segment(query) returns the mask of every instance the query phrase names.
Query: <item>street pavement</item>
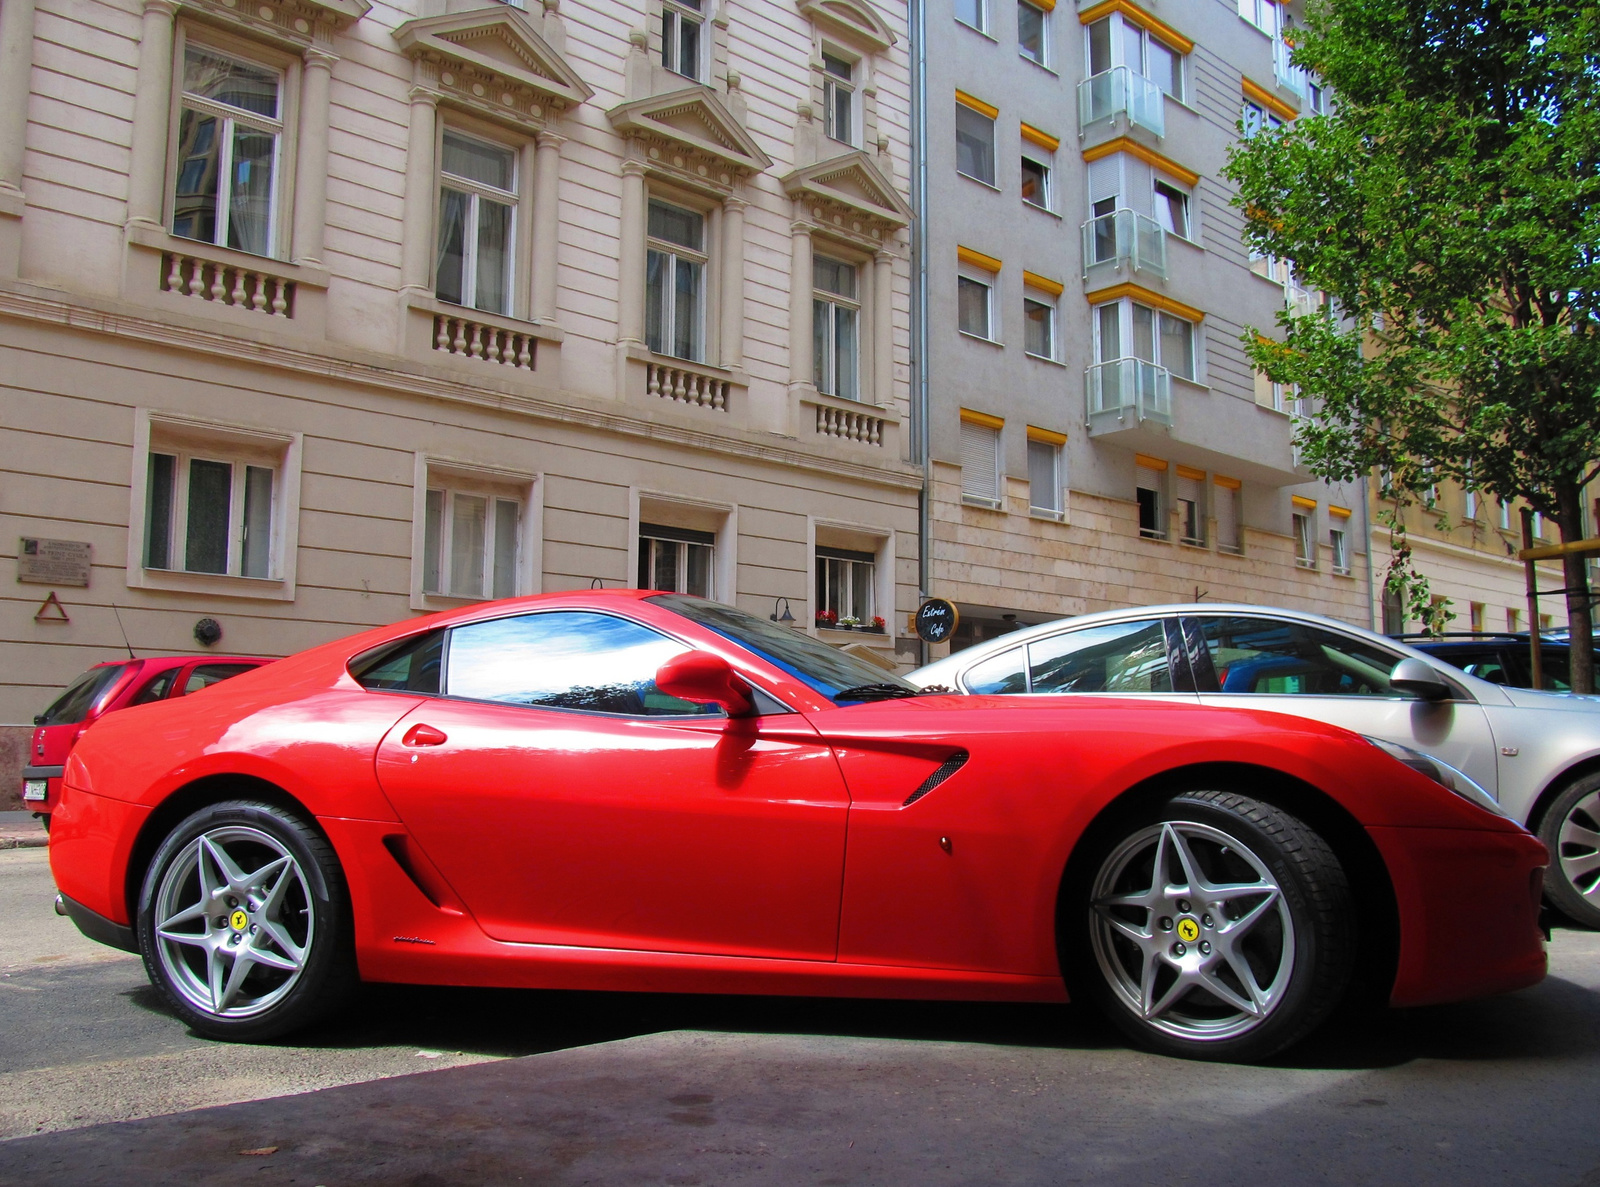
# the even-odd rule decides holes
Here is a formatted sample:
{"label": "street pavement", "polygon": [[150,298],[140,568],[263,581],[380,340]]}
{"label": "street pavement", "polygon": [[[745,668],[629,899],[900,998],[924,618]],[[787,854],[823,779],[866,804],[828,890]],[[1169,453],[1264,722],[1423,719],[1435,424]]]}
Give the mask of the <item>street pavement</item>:
{"label": "street pavement", "polygon": [[[49,909],[53,893],[43,850],[0,851],[0,1184],[477,1184],[1140,1184],[1160,1183],[1495,1184],[1600,1187],[1600,934],[1558,929],[1551,949],[1552,975],[1542,986],[1488,1002],[1389,1013],[1367,1023],[1336,1025],[1271,1067],[1185,1063],[1130,1051],[1086,1009],[372,987],[347,1014],[284,1045],[212,1044],[189,1035],[147,986],[139,960],[87,942]],[[1471,918],[1462,919],[1461,943],[1472,943]]]}

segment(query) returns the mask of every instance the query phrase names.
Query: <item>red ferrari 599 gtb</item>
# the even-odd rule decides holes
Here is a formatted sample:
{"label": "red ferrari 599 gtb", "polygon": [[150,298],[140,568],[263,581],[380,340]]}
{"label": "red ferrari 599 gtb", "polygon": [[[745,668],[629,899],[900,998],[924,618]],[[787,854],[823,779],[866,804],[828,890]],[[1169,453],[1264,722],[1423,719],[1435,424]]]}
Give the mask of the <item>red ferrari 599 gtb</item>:
{"label": "red ferrari 599 gtb", "polygon": [[138,953],[184,1021],[215,1038],[261,1039],[299,1028],[337,1005],[359,980],[486,986],[1038,1001],[1092,1000],[1142,1046],[1202,1058],[1261,1059],[1295,1042],[1353,992],[1404,1005],[1461,999],[1532,985],[1546,971],[1538,915],[1545,850],[1461,774],[1425,756],[1314,722],[1268,713],[1150,702],[929,694],[791,629],[713,602],[639,590],[548,595],[486,604],[371,631],[238,676],[201,697],[132,708],[96,722],[67,760],[50,855],[64,908],[88,936]]}

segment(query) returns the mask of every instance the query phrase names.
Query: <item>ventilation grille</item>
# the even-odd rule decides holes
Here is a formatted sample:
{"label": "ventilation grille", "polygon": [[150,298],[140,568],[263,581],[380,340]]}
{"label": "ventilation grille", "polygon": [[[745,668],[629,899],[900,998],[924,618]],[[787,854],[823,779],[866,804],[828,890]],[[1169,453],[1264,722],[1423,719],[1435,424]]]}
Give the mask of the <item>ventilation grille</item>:
{"label": "ventilation grille", "polygon": [[961,750],[950,756],[944,763],[928,776],[920,786],[903,802],[903,806],[909,806],[936,788],[962,768],[969,758],[968,752]]}

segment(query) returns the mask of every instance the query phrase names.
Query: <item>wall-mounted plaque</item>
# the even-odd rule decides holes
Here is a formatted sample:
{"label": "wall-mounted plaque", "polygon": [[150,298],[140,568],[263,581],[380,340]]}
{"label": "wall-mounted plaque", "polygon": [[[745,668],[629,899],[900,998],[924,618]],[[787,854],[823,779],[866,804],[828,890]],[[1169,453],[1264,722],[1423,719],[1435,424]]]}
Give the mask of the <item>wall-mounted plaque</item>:
{"label": "wall-mounted plaque", "polygon": [[28,583],[88,587],[91,564],[91,546],[90,542],[20,537],[17,565],[17,581]]}

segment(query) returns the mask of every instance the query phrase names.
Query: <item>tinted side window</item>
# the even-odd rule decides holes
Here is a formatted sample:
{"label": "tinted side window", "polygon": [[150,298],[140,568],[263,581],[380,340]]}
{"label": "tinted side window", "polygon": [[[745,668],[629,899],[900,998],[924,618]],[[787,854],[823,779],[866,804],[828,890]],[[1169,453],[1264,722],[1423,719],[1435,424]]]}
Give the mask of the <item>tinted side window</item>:
{"label": "tinted side window", "polygon": [[124,672],[126,666],[113,664],[90,669],[75,680],[35,721],[36,725],[74,724],[82,721],[101,694]]}
{"label": "tinted side window", "polygon": [[1296,622],[1246,617],[1201,618],[1202,629],[1220,692],[1231,693],[1373,696],[1401,696],[1389,683],[1389,675],[1399,656],[1348,637]]}
{"label": "tinted side window", "polygon": [[160,673],[147,682],[129,702],[130,707],[157,701],[166,697],[179,670],[178,668],[171,668]]}
{"label": "tinted side window", "polygon": [[255,665],[217,663],[197,665],[190,673],[184,684],[182,695],[190,694],[250,670]]}
{"label": "tinted side window", "polygon": [[525,705],[643,716],[703,714],[720,711],[661,693],[654,684],[654,674],[664,661],[688,649],[641,624],[604,614],[573,611],[540,613],[476,623],[454,629],[450,634],[445,688],[447,695]]}
{"label": "tinted side window", "polygon": [[[1541,667],[1544,690],[1563,692],[1570,691],[1570,660],[1568,647],[1546,643],[1541,647]],[[1511,656],[1516,686],[1533,688],[1530,648],[1525,643],[1511,650]]]}
{"label": "tinted side window", "polygon": [[1477,648],[1452,648],[1435,653],[1437,657],[1480,679],[1493,683],[1503,685],[1512,683],[1514,678],[1503,654],[1497,647]]}
{"label": "tinted side window", "polygon": [[1031,687],[1033,693],[1129,693],[1172,692],[1173,685],[1164,628],[1160,619],[1093,626],[1031,643],[1028,647]]}
{"label": "tinted side window", "polygon": [[1016,647],[981,662],[964,674],[963,682],[970,693],[979,694],[1022,694],[1029,691],[1026,670],[1026,648]]}
{"label": "tinted side window", "polygon": [[441,684],[441,659],[445,632],[436,631],[358,656],[350,665],[351,675],[369,690],[403,691],[435,695],[439,693]]}

